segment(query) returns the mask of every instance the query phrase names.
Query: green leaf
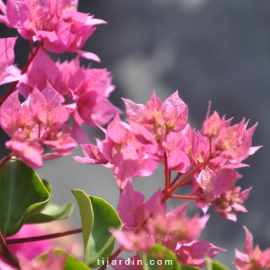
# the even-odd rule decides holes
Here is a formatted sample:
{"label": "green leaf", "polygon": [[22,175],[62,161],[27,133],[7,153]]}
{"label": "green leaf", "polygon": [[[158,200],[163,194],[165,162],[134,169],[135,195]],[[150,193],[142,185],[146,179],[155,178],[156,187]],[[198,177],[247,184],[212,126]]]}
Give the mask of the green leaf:
{"label": "green leaf", "polygon": [[142,259],[143,270],[159,270],[161,266],[164,267],[160,269],[173,270],[180,270],[181,268],[175,254],[173,252],[162,246],[157,244],[158,245],[154,245],[148,253],[148,254],[144,253],[140,255]]}
{"label": "green leaf", "polygon": [[[71,256],[72,255],[67,254],[64,250],[54,250],[55,255],[64,254],[62,255],[66,256],[66,260],[65,265],[63,270],[91,270],[87,265]],[[40,258],[44,260],[46,259],[47,254],[44,254],[39,257]]]}
{"label": "green leaf", "polygon": [[119,217],[114,208],[102,199],[97,197],[91,196],[87,196],[85,192],[81,190],[74,190],[73,193],[78,203],[80,210],[83,232],[84,247],[85,249],[84,258],[84,262],[88,265],[93,268],[100,266],[97,261],[102,259],[107,260],[111,254],[114,246],[115,240],[114,236],[107,230],[111,227],[113,227],[119,230],[122,228],[122,223]]}
{"label": "green leaf", "polygon": [[42,179],[42,182],[45,187],[47,190],[50,196],[51,196],[52,191],[51,186],[47,180],[46,179]]}
{"label": "green leaf", "polygon": [[107,230],[112,227],[120,231],[122,227],[122,223],[117,213],[113,207],[104,200],[100,198],[92,196],[89,197],[91,201],[94,213],[94,224],[90,239],[86,250],[85,251],[84,260],[90,267],[94,268],[100,266],[97,263],[97,259],[102,259],[107,260],[110,256],[113,250],[115,242],[115,237]]}
{"label": "green leaf", "polygon": [[70,202],[60,206],[55,205],[49,202],[41,209],[37,208],[33,210],[28,213],[25,222],[25,224],[34,223],[42,223],[65,219],[69,217],[72,213],[74,207],[72,203]]}
{"label": "green leaf", "polygon": [[[73,208],[74,208],[73,203],[69,202],[61,206],[54,205],[49,200],[48,202],[38,207],[27,213],[26,219],[24,223],[26,224],[35,223],[44,223],[53,221],[58,220],[62,220],[67,218],[72,214]],[[48,181],[44,179],[41,180],[49,193],[50,197],[51,196],[52,190],[50,185]]]}
{"label": "green leaf", "polygon": [[87,194],[82,190],[76,189],[78,190],[71,190],[75,197],[77,201],[80,211],[81,222],[83,231],[82,234],[83,234],[84,250],[88,249],[87,248],[93,227],[94,221],[94,215],[91,202]]}
{"label": "green leaf", "polygon": [[49,201],[49,193],[33,169],[29,167],[19,160],[14,161],[9,161],[0,169],[0,230],[4,237],[11,236],[18,232],[24,223],[27,212],[28,212]]}
{"label": "green leaf", "polygon": [[210,259],[209,257],[205,257],[206,266],[206,270],[228,270],[228,268],[221,263],[215,260]]}

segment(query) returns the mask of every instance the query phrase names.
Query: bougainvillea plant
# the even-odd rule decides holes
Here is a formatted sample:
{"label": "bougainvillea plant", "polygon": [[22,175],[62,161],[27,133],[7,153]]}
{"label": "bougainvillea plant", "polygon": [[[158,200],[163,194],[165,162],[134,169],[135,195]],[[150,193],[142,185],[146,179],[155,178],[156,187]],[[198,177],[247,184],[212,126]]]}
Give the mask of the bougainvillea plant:
{"label": "bougainvillea plant", "polygon": [[[237,221],[237,211],[247,212],[244,203],[248,198],[251,188],[243,190],[235,183],[242,177],[235,169],[245,166],[244,160],[260,148],[252,146],[252,137],[257,125],[248,128],[245,119],[234,125],[216,112],[211,113],[210,104],[200,131],[193,129],[188,122],[188,107],[175,92],[163,102],[154,93],[145,106],[123,98],[126,108],[127,122],[121,119],[122,111],[109,102],[108,98],[113,89],[111,74],[107,70],[80,66],[80,57],[99,62],[98,55],[81,50],[87,40],[93,33],[98,25],[106,22],[91,15],[77,12],[77,0],[9,0],[5,3],[0,0],[0,22],[11,28],[15,28],[20,36],[29,41],[30,55],[24,68],[20,71],[14,64],[14,47],[17,37],[0,38],[0,85],[10,83],[10,88],[0,99],[0,125],[10,138],[5,144],[11,153],[0,162],[0,270],[21,270],[67,270],[71,269],[82,270],[96,268],[103,270],[111,264],[115,270],[194,269],[227,269],[213,258],[216,254],[225,250],[199,238],[209,218],[208,209],[213,206],[221,218]],[[74,157],[75,161],[87,164],[101,164],[112,170],[121,196],[116,210],[103,199],[86,194],[83,190],[72,190],[80,210],[82,228],[46,235],[46,224],[69,217],[73,209],[72,202],[58,206],[51,204],[51,186],[46,180],[41,180],[33,169],[41,167],[45,160],[60,158],[69,154],[80,143],[84,157]],[[262,252],[257,245],[253,250],[253,239],[248,229],[244,227],[246,234],[243,254],[237,250],[235,264],[238,270],[270,269],[270,248]],[[133,188],[132,177],[150,176],[160,163],[164,168],[164,190],[154,190],[151,198],[146,201],[144,195]],[[80,260],[67,249],[55,249],[53,239],[82,232],[84,251]],[[101,128],[105,135],[104,140],[96,139],[96,144],[89,144],[88,135],[81,129],[82,125]],[[53,61],[46,51],[55,53],[72,52],[78,56],[69,62]],[[194,200],[199,212],[192,217],[186,215],[188,200]],[[180,205],[171,211],[166,211],[166,201],[171,198],[177,200]],[[190,186],[190,196],[185,196],[174,193],[184,186]],[[127,260],[120,257],[123,250],[133,253]],[[120,247],[113,251],[116,239]],[[36,224],[45,223],[41,231]],[[176,172],[176,177],[172,180],[172,172]]]}

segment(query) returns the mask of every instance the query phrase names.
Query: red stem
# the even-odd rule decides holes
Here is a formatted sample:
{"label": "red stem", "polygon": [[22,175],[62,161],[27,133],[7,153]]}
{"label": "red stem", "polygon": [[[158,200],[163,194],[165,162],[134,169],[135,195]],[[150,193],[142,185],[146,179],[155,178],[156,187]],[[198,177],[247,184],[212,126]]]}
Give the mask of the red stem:
{"label": "red stem", "polygon": [[[39,42],[34,53],[31,54],[26,64],[23,69],[22,68],[21,74],[24,74],[27,70],[29,66],[33,60],[36,55],[38,51],[41,46],[41,42]],[[16,87],[19,81],[15,81],[11,86],[10,88],[5,95],[1,100],[0,105],[2,105],[2,104],[8,97],[13,91]]]}
{"label": "red stem", "polygon": [[6,244],[8,245],[24,243],[31,242],[39,241],[56,238],[65,236],[73,234],[81,233],[82,232],[82,228],[78,229],[76,229],[64,232],[57,233],[46,235],[33,237],[27,238],[8,239],[6,239]]}
{"label": "red stem", "polygon": [[169,193],[171,195],[172,195],[174,191],[178,188],[188,179],[194,174],[202,167],[208,163],[210,159],[209,158],[207,159],[192,170],[181,179],[182,180],[177,183],[177,184],[170,188]]}
{"label": "red stem", "polygon": [[14,153],[13,152],[8,155],[9,156],[4,157],[0,164],[0,169],[10,160],[13,155],[14,157]]}
{"label": "red stem", "polygon": [[165,150],[164,156],[165,174],[165,193],[169,191],[170,185],[170,173],[168,169],[167,155]]}
{"label": "red stem", "polygon": [[192,180],[190,180],[186,182],[181,185],[181,187],[188,185],[191,185],[192,187]]}
{"label": "red stem", "polygon": [[29,42],[30,46],[30,52],[32,55],[33,51],[33,43],[32,38]]}
{"label": "red stem", "polygon": [[185,196],[172,194],[171,197],[172,198],[177,199],[192,200],[199,200],[200,198],[199,197]]}

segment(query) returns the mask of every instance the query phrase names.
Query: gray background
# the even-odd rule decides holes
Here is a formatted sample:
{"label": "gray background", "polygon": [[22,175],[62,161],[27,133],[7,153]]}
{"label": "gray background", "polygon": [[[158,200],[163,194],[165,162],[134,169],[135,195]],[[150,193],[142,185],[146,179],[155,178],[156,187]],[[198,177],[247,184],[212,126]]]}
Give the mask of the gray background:
{"label": "gray background", "polygon": [[[82,0],[79,6],[79,11],[92,13],[97,18],[104,19],[109,24],[99,26],[96,32],[88,41],[85,49],[98,54],[102,62],[93,66],[101,68],[106,67],[113,73],[116,89],[111,96],[111,101],[125,110],[120,97],[128,98],[138,103],[147,103],[154,89],[163,101],[178,88],[180,97],[189,105],[189,121],[195,128],[200,128],[205,116],[209,100],[212,100],[212,111],[217,110],[220,115],[226,114],[227,118],[234,117],[233,123],[237,123],[244,117],[250,120],[250,125],[260,122],[254,136],[253,145],[263,145],[262,149],[245,161],[252,167],[239,170],[244,177],[237,182],[243,189],[253,186],[250,197],[245,204],[249,212],[237,214],[238,219],[237,223],[220,218],[218,214],[210,211],[211,217],[200,239],[210,241],[215,245],[229,250],[218,255],[218,259],[228,265],[230,269],[236,269],[231,263],[234,259],[234,247],[242,251],[244,240],[243,224],[247,226],[254,236],[254,240],[263,250],[270,245],[269,180],[270,126],[269,120],[270,112],[269,102],[270,94],[270,0],[94,0],[90,1]],[[45,162],[44,167],[37,170],[38,174],[52,183],[53,189],[53,202],[60,204],[73,199],[69,189],[74,188],[84,189],[88,194],[103,197],[116,208],[119,195],[112,172],[101,166],[84,165],[73,161],[72,156],[81,154],[80,149],[76,149],[71,156],[57,160]],[[161,167],[150,177],[133,180],[135,189],[144,192],[148,199],[157,188],[163,187],[163,171]],[[28,43],[21,39],[16,43],[17,55],[16,60],[22,68],[27,59]],[[100,130],[87,128],[91,140],[94,144],[94,137],[104,138]],[[81,224],[77,208],[73,216],[77,225]],[[1,37],[7,36],[6,28],[1,27]],[[1,156],[10,153],[1,146]],[[200,210],[191,206],[189,210],[190,214]],[[176,206],[179,201],[170,201],[171,205]],[[2,132],[1,136],[2,140],[8,139]],[[61,56],[62,60],[71,54]],[[54,55],[55,60],[60,57]],[[87,60],[81,62],[88,64]]]}

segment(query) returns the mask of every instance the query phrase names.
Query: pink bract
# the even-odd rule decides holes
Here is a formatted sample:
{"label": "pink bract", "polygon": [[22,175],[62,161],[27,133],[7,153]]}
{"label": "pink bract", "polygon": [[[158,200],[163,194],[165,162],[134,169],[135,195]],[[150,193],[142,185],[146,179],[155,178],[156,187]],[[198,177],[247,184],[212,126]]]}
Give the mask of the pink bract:
{"label": "pink bract", "polygon": [[236,259],[234,263],[235,263],[237,269],[240,270],[244,270],[265,269],[270,269],[270,248],[269,248],[262,252],[257,244],[253,250],[253,236],[249,231],[244,225],[244,229],[246,234],[246,239],[244,244],[244,248],[243,248],[245,253],[240,252],[237,250],[235,250]]}
{"label": "pink bract", "polygon": [[91,164],[102,164],[113,169],[115,179],[120,190],[124,189],[128,181],[137,176],[148,176],[153,173],[157,166],[157,162],[151,159],[147,154],[145,147],[138,141],[130,130],[127,124],[121,121],[121,120],[118,114],[108,126],[106,131],[106,139],[101,142],[100,141],[98,146],[90,145],[83,145],[82,148],[86,157],[87,158],[75,157],[75,160],[79,162]]}
{"label": "pink bract", "polygon": [[46,156],[46,159],[53,158],[57,158],[65,155],[75,147],[77,146],[77,143],[71,138],[69,134],[63,132],[62,127],[68,119],[71,112],[71,110],[63,106],[60,101],[59,96],[48,82],[42,93],[39,90],[35,88],[26,101],[21,104],[18,99],[18,91],[17,91],[10,95],[2,105],[0,111],[0,121],[1,127],[5,130],[8,135],[12,137],[10,141],[6,142],[6,145],[15,155],[29,166],[37,168],[42,166],[42,160],[43,146],[47,146],[57,153],[57,155]]}

